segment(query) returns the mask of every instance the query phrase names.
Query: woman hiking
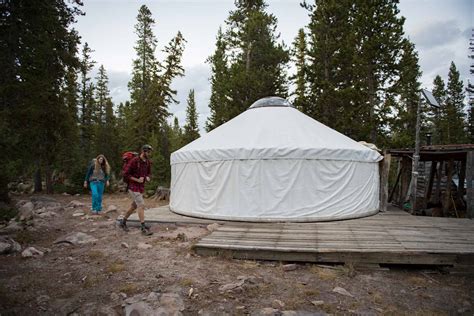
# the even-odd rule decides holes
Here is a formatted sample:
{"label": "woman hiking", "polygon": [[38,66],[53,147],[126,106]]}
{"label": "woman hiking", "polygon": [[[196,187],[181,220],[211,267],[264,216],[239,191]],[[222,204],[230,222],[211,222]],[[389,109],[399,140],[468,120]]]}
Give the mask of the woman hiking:
{"label": "woman hiking", "polygon": [[91,189],[92,197],[92,214],[99,215],[102,209],[102,198],[104,190],[105,185],[109,186],[110,171],[110,167],[104,155],[100,154],[96,158],[92,160],[85,177],[84,186],[87,190],[88,183]]}

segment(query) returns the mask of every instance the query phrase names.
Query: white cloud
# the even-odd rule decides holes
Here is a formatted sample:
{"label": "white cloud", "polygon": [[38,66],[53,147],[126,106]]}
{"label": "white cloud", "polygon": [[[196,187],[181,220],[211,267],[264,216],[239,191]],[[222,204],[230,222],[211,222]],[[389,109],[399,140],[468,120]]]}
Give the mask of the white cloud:
{"label": "white cloud", "polygon": [[421,48],[429,50],[439,46],[445,46],[455,41],[464,35],[458,24],[455,20],[449,20],[447,21],[435,21],[425,24],[419,29],[415,31],[412,38],[417,45]]}

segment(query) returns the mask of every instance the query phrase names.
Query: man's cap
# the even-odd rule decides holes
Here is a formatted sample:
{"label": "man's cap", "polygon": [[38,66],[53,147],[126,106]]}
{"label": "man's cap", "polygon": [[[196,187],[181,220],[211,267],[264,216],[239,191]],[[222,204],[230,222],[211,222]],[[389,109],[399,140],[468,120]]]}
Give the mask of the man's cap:
{"label": "man's cap", "polygon": [[152,146],[148,144],[146,144],[142,146],[142,151],[149,151],[153,150]]}

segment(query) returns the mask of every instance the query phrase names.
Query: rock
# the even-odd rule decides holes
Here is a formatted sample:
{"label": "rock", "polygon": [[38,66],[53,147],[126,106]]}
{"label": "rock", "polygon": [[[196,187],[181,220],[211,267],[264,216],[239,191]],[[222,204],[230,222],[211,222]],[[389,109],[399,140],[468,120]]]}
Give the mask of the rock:
{"label": "rock", "polygon": [[8,234],[13,233],[18,231],[23,230],[23,226],[19,223],[16,220],[12,219],[7,226],[1,229],[0,230],[0,234]]}
{"label": "rock", "polygon": [[169,200],[170,194],[170,190],[171,189],[160,186],[156,189],[156,192],[154,192],[155,196],[155,197],[158,201],[163,200]]}
{"label": "rock", "polygon": [[184,303],[182,299],[179,295],[180,294],[172,293],[163,293],[161,296],[159,304],[160,304],[160,307],[156,312],[157,315],[182,315],[182,313],[181,313],[185,308]]}
{"label": "rock", "polygon": [[29,247],[24,250],[23,251],[21,254],[23,258],[28,258],[33,257],[37,258],[38,257],[42,257],[44,254],[44,252],[40,251],[33,247]]}
{"label": "rock", "polygon": [[350,297],[353,297],[353,295],[343,288],[339,287],[335,287],[332,291],[339,294]]}
{"label": "rock", "polygon": [[68,207],[78,208],[79,207],[84,207],[85,205],[85,204],[79,201],[75,200],[71,201],[67,206]]}
{"label": "rock", "polygon": [[48,295],[41,295],[36,298],[36,300],[37,304],[42,305],[47,304],[45,303],[49,302],[50,298]]}
{"label": "rock", "polygon": [[111,293],[110,296],[110,300],[114,302],[119,300],[120,298],[120,296],[116,293]]}
{"label": "rock", "polygon": [[138,242],[137,248],[142,249],[146,249],[144,250],[152,248],[152,245],[145,243],[140,242],[139,244]]}
{"label": "rock", "polygon": [[98,308],[96,313],[97,313],[98,316],[118,316],[120,315],[113,307],[109,306],[102,306]]}
{"label": "rock", "polygon": [[324,305],[324,301],[320,300],[314,300],[316,301],[311,301],[312,304],[316,306],[319,306]]}
{"label": "rock", "polygon": [[297,269],[297,265],[295,264],[286,264],[282,266],[283,271],[287,271],[286,272],[295,270]]}
{"label": "rock", "polygon": [[231,291],[240,287],[244,284],[244,281],[241,281],[241,282],[226,284],[219,287],[219,291],[224,292]]}
{"label": "rock", "polygon": [[216,223],[211,224],[207,225],[207,227],[206,227],[208,231],[212,232],[216,230],[220,227],[220,225]]}
{"label": "rock", "polygon": [[272,303],[272,307],[276,309],[282,309],[285,305],[282,301],[278,300],[274,300]]}
{"label": "rock", "polygon": [[296,316],[311,315],[315,315],[314,313],[310,314],[310,313],[299,312],[291,310],[286,310],[288,311],[282,311],[280,315],[283,316]]}
{"label": "rock", "polygon": [[84,211],[80,210],[72,214],[73,217],[78,217],[83,216],[85,215]]}
{"label": "rock", "polygon": [[74,245],[80,245],[95,242],[97,241],[97,239],[90,235],[80,232],[76,233],[74,233],[67,236],[58,239],[53,243],[57,244],[62,243],[68,243]]}
{"label": "rock", "polygon": [[184,242],[188,241],[188,239],[186,235],[187,234],[181,233],[179,233],[176,238],[176,240],[178,240]]}
{"label": "rock", "polygon": [[132,304],[125,307],[125,315],[128,316],[142,316],[155,315],[155,313],[152,307],[148,304],[145,302],[141,301]]}
{"label": "rock", "polygon": [[270,307],[266,307],[268,308],[264,308],[257,311],[255,315],[262,316],[277,316],[281,314],[279,310],[277,309],[276,309]]}
{"label": "rock", "polygon": [[122,242],[121,245],[121,247],[125,248],[129,248],[129,246],[126,242]]}
{"label": "rock", "polygon": [[146,301],[150,302],[154,302],[158,301],[160,297],[158,293],[154,292],[150,292],[146,299]]}
{"label": "rock", "polygon": [[63,192],[62,195],[66,196],[70,196],[70,194],[66,192]]}
{"label": "rock", "polygon": [[43,213],[46,212],[46,207],[40,207],[42,208],[38,208],[34,210],[34,214],[38,215]]}
{"label": "rock", "polygon": [[19,209],[24,205],[29,202],[31,201],[25,200],[19,200],[15,205],[16,208]]}
{"label": "rock", "polygon": [[40,214],[38,214],[38,217],[43,218],[45,218],[56,217],[58,214],[54,212],[50,211],[45,211],[47,212],[44,212]]}
{"label": "rock", "polygon": [[21,251],[21,245],[10,237],[0,237],[0,254],[6,254],[13,253]]}
{"label": "rock", "polygon": [[118,210],[117,206],[113,205],[110,205],[105,212],[105,214],[112,212],[114,212],[118,211]]}
{"label": "rock", "polygon": [[17,214],[17,216],[20,221],[25,221],[30,219],[34,217],[33,216],[34,205],[32,202],[28,202],[19,208],[18,216]]}
{"label": "rock", "polygon": [[137,303],[137,302],[145,300],[146,296],[146,294],[142,293],[143,294],[138,294],[131,297],[125,299],[124,303],[129,305],[132,304]]}

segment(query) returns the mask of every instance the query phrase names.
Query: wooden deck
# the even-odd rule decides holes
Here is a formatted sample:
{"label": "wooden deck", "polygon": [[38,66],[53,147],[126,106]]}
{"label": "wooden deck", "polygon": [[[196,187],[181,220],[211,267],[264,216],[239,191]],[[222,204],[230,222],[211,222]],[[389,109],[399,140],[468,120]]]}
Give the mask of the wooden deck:
{"label": "wooden deck", "polygon": [[392,264],[406,264],[474,266],[474,221],[469,219],[439,218],[415,216],[391,207],[389,211],[361,219],[331,222],[311,223],[233,223],[227,222],[217,230],[200,240],[195,246],[195,251],[202,255],[215,255],[224,254],[232,258],[335,263]]}

